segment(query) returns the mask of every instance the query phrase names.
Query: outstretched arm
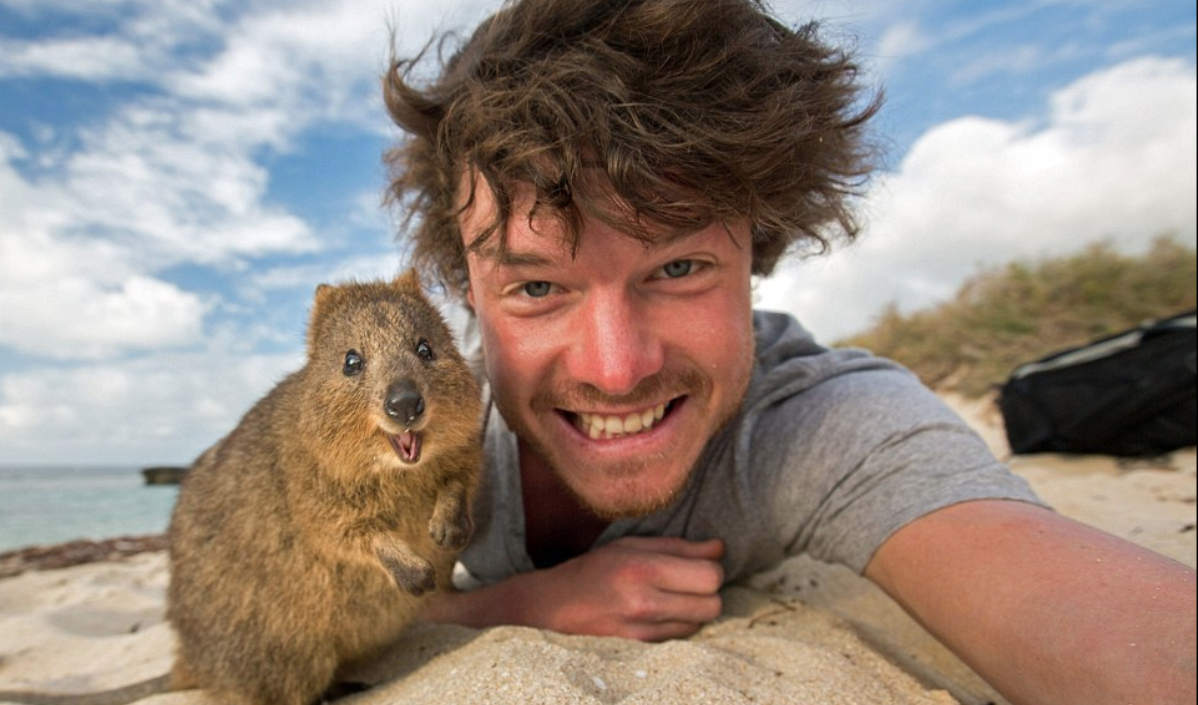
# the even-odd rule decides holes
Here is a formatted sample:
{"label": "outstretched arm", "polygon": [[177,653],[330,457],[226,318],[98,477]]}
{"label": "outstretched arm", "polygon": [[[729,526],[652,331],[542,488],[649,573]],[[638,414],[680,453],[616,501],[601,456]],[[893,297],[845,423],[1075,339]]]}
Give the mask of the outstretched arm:
{"label": "outstretched arm", "polygon": [[1175,705],[1195,703],[1195,571],[1163,556],[1032,505],[1006,501],[973,501],[939,510],[900,529],[876,553],[865,573],[1015,705],[1125,705],[1132,703]]}
{"label": "outstretched arm", "polygon": [[631,537],[620,539],[552,568],[518,575],[497,584],[469,592],[440,594],[434,597],[426,611],[425,619],[477,627],[511,624],[543,628],[565,633],[616,636],[655,641],[688,636],[719,616],[722,604],[718,593],[724,577],[719,560],[724,548],[721,541],[691,542],[680,539]]}

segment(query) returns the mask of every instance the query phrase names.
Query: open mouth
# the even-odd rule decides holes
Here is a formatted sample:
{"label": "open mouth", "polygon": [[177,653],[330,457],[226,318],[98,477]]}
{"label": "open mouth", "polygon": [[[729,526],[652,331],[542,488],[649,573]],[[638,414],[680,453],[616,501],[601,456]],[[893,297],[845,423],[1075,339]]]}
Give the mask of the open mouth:
{"label": "open mouth", "polygon": [[617,415],[597,414],[578,412],[563,412],[579,432],[593,440],[610,440],[644,434],[654,429],[676,406],[680,399],[636,412]]}
{"label": "open mouth", "polygon": [[397,455],[402,462],[406,464],[414,464],[418,462],[421,456],[422,442],[422,438],[420,432],[410,431],[402,433],[388,436],[390,442]]}

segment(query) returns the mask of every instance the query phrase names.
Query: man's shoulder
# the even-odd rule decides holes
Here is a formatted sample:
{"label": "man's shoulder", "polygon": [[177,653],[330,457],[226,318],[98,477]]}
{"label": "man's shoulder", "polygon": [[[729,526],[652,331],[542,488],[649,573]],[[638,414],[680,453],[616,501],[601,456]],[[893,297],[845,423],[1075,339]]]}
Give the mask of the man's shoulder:
{"label": "man's shoulder", "polygon": [[771,403],[782,397],[794,395],[835,379],[853,388],[866,381],[861,377],[869,372],[895,378],[901,386],[922,387],[914,375],[894,361],[876,356],[869,351],[857,348],[836,348],[823,345],[790,314],[767,311],[754,311],[754,322],[756,337],[756,364],[749,397],[745,401],[752,404],[757,397],[767,396]]}

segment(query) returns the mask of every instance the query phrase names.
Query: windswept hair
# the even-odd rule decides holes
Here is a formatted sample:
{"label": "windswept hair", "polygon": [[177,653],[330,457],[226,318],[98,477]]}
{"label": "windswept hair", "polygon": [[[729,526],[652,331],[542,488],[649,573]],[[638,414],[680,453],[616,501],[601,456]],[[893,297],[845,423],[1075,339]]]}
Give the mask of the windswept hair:
{"label": "windswept hair", "polygon": [[595,218],[629,235],[649,242],[657,233],[694,231],[718,222],[746,221],[751,225],[754,274],[768,274],[788,248],[826,249],[832,238],[853,238],[859,230],[849,203],[863,188],[876,156],[864,126],[880,105],[880,95],[866,96],[858,81],[859,69],[848,50],[822,43],[815,22],[792,30],[773,17],[761,0],[508,0],[443,66],[438,79],[420,86],[414,74],[429,48],[411,60],[394,59],[384,81],[384,99],[393,121],[409,135],[385,155],[391,176],[389,199],[409,209],[413,262],[460,295],[467,285],[466,259],[457,217],[473,198],[473,189],[459,197],[457,190],[480,174],[496,198],[497,216],[468,247],[479,248],[495,236],[502,249],[516,185],[530,185],[535,195],[534,213],[551,213],[561,222],[567,245],[577,249],[583,218]]}

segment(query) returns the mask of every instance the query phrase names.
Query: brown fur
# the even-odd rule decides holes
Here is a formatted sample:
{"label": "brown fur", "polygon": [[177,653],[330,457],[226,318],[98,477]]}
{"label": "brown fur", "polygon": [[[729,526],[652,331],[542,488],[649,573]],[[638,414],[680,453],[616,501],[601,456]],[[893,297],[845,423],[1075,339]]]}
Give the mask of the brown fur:
{"label": "brown fur", "polygon": [[[481,460],[479,387],[459,353],[442,318],[424,297],[414,273],[392,282],[319,287],[310,321],[307,365],[282,381],[246,414],[235,430],[197,459],[184,481],[169,529],[171,574],[166,613],[177,634],[179,647],[170,688],[203,688],[228,705],[312,705],[334,681],[340,668],[368,657],[395,640],[417,614],[428,591],[448,583],[455,556],[470,534],[469,501],[478,479]],[[412,429],[420,436],[419,459],[405,463],[390,438]],[[358,374],[345,374],[350,351],[364,361]],[[417,354],[425,340],[432,360]]]}
{"label": "brown fur", "polygon": [[[333,681],[339,667],[368,656],[395,639],[417,613],[423,593],[448,582],[456,550],[464,546],[470,532],[469,501],[481,464],[479,390],[439,314],[424,298],[414,274],[392,283],[319,288],[310,326],[307,365],[283,381],[247,414],[235,431],[199,458],[184,484],[170,527],[172,576],[168,596],[168,617],[179,635],[180,648],[173,674],[175,687],[199,685],[227,702],[251,705],[310,705]],[[404,464],[389,438],[406,430],[384,410],[389,392],[407,385],[423,396],[425,408],[413,425],[422,438],[418,464]],[[362,373],[348,377],[343,370],[350,350],[363,359]],[[425,361],[416,352],[422,339],[429,344],[434,359]]]}

